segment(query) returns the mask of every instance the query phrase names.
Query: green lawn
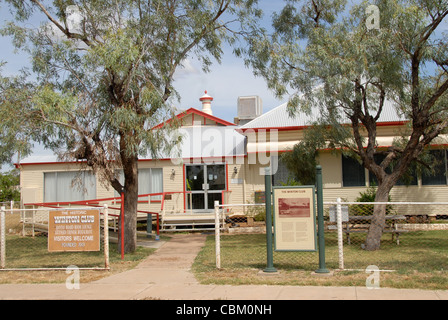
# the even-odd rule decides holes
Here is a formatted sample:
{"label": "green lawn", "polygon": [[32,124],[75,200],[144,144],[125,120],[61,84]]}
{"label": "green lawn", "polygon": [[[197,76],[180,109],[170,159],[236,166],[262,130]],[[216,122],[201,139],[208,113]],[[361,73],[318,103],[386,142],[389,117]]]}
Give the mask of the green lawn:
{"label": "green lawn", "polygon": [[[335,272],[335,276],[322,278],[310,274],[319,267],[318,252],[274,252],[274,267],[280,271],[280,275],[268,277],[259,276],[259,271],[266,266],[266,236],[262,234],[250,235],[222,235],[221,240],[221,262],[222,270],[215,270],[215,259],[214,236],[209,236],[204,247],[195,262],[193,269],[202,283],[235,284],[248,284],[252,283],[310,285],[364,285],[367,277],[365,270],[369,265],[376,265],[382,270],[395,270],[395,272],[382,272],[380,277],[382,286],[396,287],[448,289],[448,231],[426,231],[424,232],[412,232],[400,235],[400,246],[391,240],[391,234],[384,235],[381,249],[374,252],[369,252],[362,249],[360,245],[363,239],[352,239],[352,245],[344,244],[344,267],[351,270]],[[339,269],[336,233],[326,233],[326,265],[329,270]]]}
{"label": "green lawn", "polygon": [[[64,269],[71,265],[74,265],[80,268],[104,268],[105,263],[104,252],[101,243],[101,251],[97,252],[48,252],[47,243],[47,237],[42,235],[34,237],[24,237],[17,235],[8,235],[6,238],[6,269],[24,268],[24,271],[0,271],[0,284],[9,283],[47,283],[64,282],[67,277]],[[122,272],[131,268],[144,259],[157,249],[138,247],[134,253],[125,255],[123,261],[117,250],[117,243],[109,243],[109,253],[110,271],[104,270],[81,270],[81,282],[87,282],[92,281],[115,273]],[[26,271],[26,268],[63,268],[59,271]]]}

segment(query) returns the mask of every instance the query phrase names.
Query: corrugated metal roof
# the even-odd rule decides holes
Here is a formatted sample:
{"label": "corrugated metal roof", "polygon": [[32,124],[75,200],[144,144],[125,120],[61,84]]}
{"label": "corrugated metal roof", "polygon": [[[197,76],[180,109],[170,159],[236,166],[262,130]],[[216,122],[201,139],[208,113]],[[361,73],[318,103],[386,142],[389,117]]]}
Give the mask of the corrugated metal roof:
{"label": "corrugated metal roof", "polygon": [[20,159],[20,164],[42,163],[48,163],[61,162],[57,159],[59,158],[55,155],[31,155],[21,160]]}
{"label": "corrugated metal roof", "polygon": [[[294,117],[291,117],[287,108],[288,103],[284,103],[240,127],[242,129],[269,128],[295,127],[308,126],[319,119],[319,110],[316,109],[312,110],[310,114],[303,112],[297,112]],[[378,122],[393,122],[406,120],[405,118],[397,113],[397,109],[391,101],[386,100]],[[346,123],[349,123],[348,118]]]}

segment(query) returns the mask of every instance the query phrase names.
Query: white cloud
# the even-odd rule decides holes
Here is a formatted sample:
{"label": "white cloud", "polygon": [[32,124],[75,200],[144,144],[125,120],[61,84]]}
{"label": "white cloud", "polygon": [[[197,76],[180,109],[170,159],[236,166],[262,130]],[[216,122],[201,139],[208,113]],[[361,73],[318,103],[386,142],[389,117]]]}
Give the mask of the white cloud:
{"label": "white cloud", "polygon": [[200,72],[199,68],[193,64],[193,62],[189,59],[185,59],[182,63],[181,67],[177,70],[174,76],[175,80],[180,80],[190,76],[199,74]]}

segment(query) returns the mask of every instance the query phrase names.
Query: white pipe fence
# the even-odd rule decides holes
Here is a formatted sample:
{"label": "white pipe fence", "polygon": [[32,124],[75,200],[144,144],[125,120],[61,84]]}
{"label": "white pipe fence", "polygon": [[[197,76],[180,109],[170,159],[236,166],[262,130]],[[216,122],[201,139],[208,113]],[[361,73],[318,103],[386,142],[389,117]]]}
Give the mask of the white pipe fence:
{"label": "white pipe fence", "polygon": [[[409,218],[425,215],[431,217],[448,215],[448,202],[363,202],[343,201],[339,197],[336,201],[324,202],[324,207],[327,209],[332,206],[335,214],[331,220],[329,225],[333,226],[332,230],[336,229],[337,233],[338,265],[338,270],[351,270],[346,268],[344,257],[344,234],[349,232],[346,228],[349,222],[348,209],[350,207],[350,214],[355,216],[350,216],[359,226],[363,223],[370,223],[369,219],[372,215],[373,206],[378,204],[390,207],[392,211],[387,214],[387,219],[396,219],[395,228],[387,231],[396,237],[395,243],[399,245],[399,234],[414,231],[411,227],[415,226],[409,220]],[[215,240],[216,262],[216,268],[221,270],[221,239],[220,241],[221,230],[219,227],[219,223],[226,208],[238,207],[265,206],[265,204],[228,204],[222,205],[216,200],[214,204],[215,214]],[[364,224],[362,232],[366,233],[368,228],[368,224]],[[370,208],[369,211],[361,213],[366,207]],[[444,230],[448,230],[445,223],[443,225]],[[442,230],[438,228],[433,230]],[[357,212],[360,216],[356,216]],[[438,227],[437,223],[434,227]],[[407,239],[409,243],[409,236]],[[358,232],[350,230],[352,232]]]}
{"label": "white pipe fence", "polygon": [[215,245],[216,263],[216,267],[217,269],[221,269],[221,256],[220,233],[220,229],[219,222],[221,218],[220,215],[221,213],[219,208],[240,207],[262,206],[266,206],[265,205],[264,203],[258,204],[232,204],[220,205],[218,200],[214,202],[215,224]]}
{"label": "white pipe fence", "polygon": [[339,269],[344,270],[344,261],[343,238],[343,229],[342,225],[343,221],[342,212],[342,207],[350,205],[367,205],[371,206],[376,205],[382,205],[391,206],[395,205],[412,206],[434,206],[439,205],[444,206],[448,206],[448,202],[342,202],[341,198],[337,198],[336,202],[324,202],[324,205],[332,205],[336,206],[336,217],[338,240],[338,251],[339,265]]}

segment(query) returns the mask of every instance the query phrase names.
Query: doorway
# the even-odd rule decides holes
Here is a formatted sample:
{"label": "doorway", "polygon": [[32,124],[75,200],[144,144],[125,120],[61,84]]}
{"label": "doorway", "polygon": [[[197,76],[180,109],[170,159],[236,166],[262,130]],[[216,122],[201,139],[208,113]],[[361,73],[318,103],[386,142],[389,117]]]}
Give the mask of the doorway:
{"label": "doorway", "polygon": [[214,208],[214,201],[219,201],[222,205],[222,191],[226,190],[226,168],[225,164],[213,164],[209,165],[205,164],[196,164],[194,165],[186,165],[185,169],[186,173],[185,190],[187,191],[186,202],[186,206],[187,210],[190,210],[202,212],[211,212]]}

